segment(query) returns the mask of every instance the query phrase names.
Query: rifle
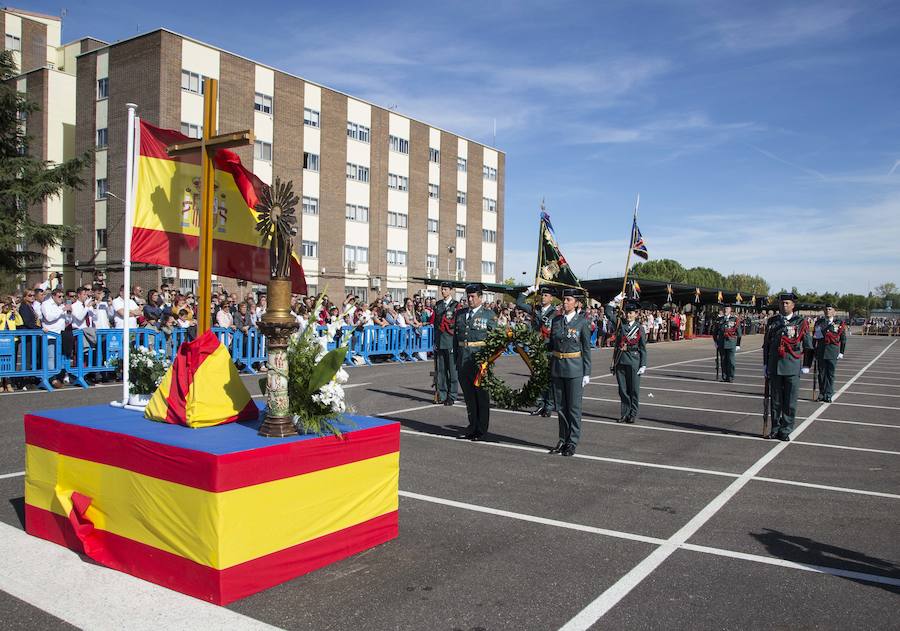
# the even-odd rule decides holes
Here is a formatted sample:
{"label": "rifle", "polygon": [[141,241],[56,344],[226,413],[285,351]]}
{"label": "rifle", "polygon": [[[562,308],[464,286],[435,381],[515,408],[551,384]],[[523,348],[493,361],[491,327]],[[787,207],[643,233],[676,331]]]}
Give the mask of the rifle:
{"label": "rifle", "polygon": [[720,350],[717,344],[716,346],[716,381],[720,381]]}
{"label": "rifle", "polygon": [[817,400],[816,394],[817,386],[817,372],[818,362],[817,357],[813,356],[813,363],[812,396],[812,400],[815,401]]}
{"label": "rifle", "polygon": [[438,366],[437,349],[434,349],[433,352],[433,373],[432,371],[433,379],[432,385],[433,389],[433,403],[436,404],[440,403],[438,385]]}
{"label": "rifle", "polygon": [[770,408],[769,404],[770,394],[770,383],[768,375],[766,373],[764,384],[764,399],[763,422],[763,428],[762,437],[765,438],[769,435],[769,418]]}

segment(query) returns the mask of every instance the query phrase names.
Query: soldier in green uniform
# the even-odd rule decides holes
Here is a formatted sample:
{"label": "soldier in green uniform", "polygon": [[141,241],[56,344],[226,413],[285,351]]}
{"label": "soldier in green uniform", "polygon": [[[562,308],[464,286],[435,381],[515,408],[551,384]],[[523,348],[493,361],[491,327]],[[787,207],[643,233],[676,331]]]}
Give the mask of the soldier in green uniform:
{"label": "soldier in green uniform", "polygon": [[[625,321],[620,323],[615,331],[616,344],[612,369],[616,377],[621,405],[619,423],[633,424],[638,417],[639,410],[640,377],[646,370],[647,363],[646,336],[637,318],[640,305],[635,301],[626,301],[624,307]],[[605,306],[605,315],[612,322],[617,322],[617,306],[624,298],[622,293]]]}
{"label": "soldier in green uniform", "polygon": [[459,386],[457,374],[455,343],[455,316],[460,303],[452,297],[453,289],[452,283],[446,281],[441,283],[440,290],[442,298],[434,306],[433,324],[434,330],[434,350],[436,361],[436,386],[440,403],[451,407],[457,398]]}
{"label": "soldier in green uniform", "polygon": [[[554,290],[548,286],[543,286],[539,290],[537,286],[531,286],[517,297],[516,307],[532,317],[531,324],[533,330],[540,333],[545,339],[549,338],[551,322],[557,314],[557,307],[553,304]],[[540,415],[548,418],[557,408],[554,396],[554,389],[551,382],[545,391],[539,396],[537,408],[531,412],[532,416]],[[527,302],[527,297],[538,291],[541,295],[541,307],[537,308]]]}
{"label": "soldier in green uniform", "polygon": [[740,320],[732,311],[732,305],[725,303],[723,312],[716,322],[714,330],[714,338],[717,350],[720,356],[722,371],[722,382],[734,382],[736,362],[735,357],[736,351],[740,351],[741,339],[741,325]]}
{"label": "soldier in green uniform", "polygon": [[772,430],[768,438],[776,438],[783,441],[789,441],[794,427],[797,400],[800,384],[800,374],[809,373],[809,367],[806,358],[806,351],[811,351],[813,347],[808,323],[805,318],[794,313],[796,295],[789,292],[780,295],[780,312],[768,320],[763,344],[764,374],[769,384],[769,400],[772,422]]}
{"label": "soldier in green uniform", "polygon": [[831,402],[833,394],[834,379],[837,361],[843,358],[846,347],[846,324],[835,319],[835,307],[831,304],[827,304],[824,309],[825,315],[817,319],[814,325],[813,340],[817,365],[819,393],[818,401]]}
{"label": "soldier in green uniform", "polygon": [[494,312],[482,306],[484,284],[469,284],[466,289],[468,308],[458,312],[455,325],[455,337],[457,348],[457,368],[468,414],[468,428],[458,437],[476,441],[483,440],[489,425],[490,397],[487,391],[475,385],[479,367],[474,356],[484,347],[488,333],[498,325]]}
{"label": "soldier in green uniform", "polygon": [[581,434],[581,424],[583,389],[590,382],[591,366],[591,334],[590,323],[578,307],[585,305],[582,290],[572,289],[563,289],[563,314],[555,316],[551,321],[549,338],[550,362],[550,374],[558,411],[559,431],[559,441],[555,448],[551,449],[549,453],[560,453],[564,456],[573,456]]}

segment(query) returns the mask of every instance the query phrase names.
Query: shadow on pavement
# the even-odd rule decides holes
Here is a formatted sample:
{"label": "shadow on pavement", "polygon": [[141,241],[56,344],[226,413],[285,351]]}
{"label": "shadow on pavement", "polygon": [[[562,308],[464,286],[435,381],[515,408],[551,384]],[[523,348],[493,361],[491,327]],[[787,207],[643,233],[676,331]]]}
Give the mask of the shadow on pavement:
{"label": "shadow on pavement", "polygon": [[[891,562],[848,549],[816,541],[810,538],[790,535],[777,530],[765,529],[763,533],[749,533],[756,539],[761,542],[772,556],[791,562],[828,567],[900,579],[900,567]],[[896,594],[900,594],[900,586],[877,583],[849,577],[841,577],[847,580],[877,587]]]}
{"label": "shadow on pavement", "polygon": [[[417,431],[417,432],[441,436],[456,436],[467,429],[463,426],[451,425],[436,425],[413,419],[405,418],[391,417],[391,420],[397,421],[405,428]],[[532,447],[542,449],[549,449],[549,445],[536,443],[488,431],[485,442],[493,442]]]}
{"label": "shadow on pavement", "polygon": [[20,524],[23,529],[25,528],[25,506],[24,497],[17,497],[9,500],[10,505],[12,506],[16,514],[18,520]]}

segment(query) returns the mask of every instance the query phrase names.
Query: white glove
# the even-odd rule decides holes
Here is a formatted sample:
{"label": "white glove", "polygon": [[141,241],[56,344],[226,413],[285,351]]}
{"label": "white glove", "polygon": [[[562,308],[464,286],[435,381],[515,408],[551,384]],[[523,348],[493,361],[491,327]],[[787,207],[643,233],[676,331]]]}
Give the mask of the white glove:
{"label": "white glove", "polygon": [[638,369],[637,373],[638,375],[642,375],[644,374],[646,370],[646,366],[642,366]]}
{"label": "white glove", "polygon": [[801,368],[801,373],[803,374],[807,374],[811,371],[810,370],[809,368],[804,366],[804,367]]}
{"label": "white glove", "polygon": [[840,353],[837,355],[837,359],[843,359],[843,355],[844,354]]}
{"label": "white glove", "polygon": [[524,295],[528,296],[537,292],[538,290],[538,286],[536,285],[532,285],[525,290]]}
{"label": "white glove", "polygon": [[740,346],[736,346],[736,351],[740,351],[741,347]]}
{"label": "white glove", "polygon": [[582,388],[590,383],[590,376],[586,375],[587,376],[583,376],[582,381]]}
{"label": "white glove", "polygon": [[613,298],[608,304],[611,305],[616,306],[620,304],[624,299],[625,294],[623,293],[625,292],[621,292]]}

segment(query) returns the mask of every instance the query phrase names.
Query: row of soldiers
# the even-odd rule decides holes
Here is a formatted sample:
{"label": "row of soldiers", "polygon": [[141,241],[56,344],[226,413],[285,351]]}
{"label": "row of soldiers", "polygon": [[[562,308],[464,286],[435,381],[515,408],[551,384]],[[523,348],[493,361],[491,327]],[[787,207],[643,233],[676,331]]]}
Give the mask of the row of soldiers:
{"label": "row of soldiers", "polygon": [[[533,286],[518,296],[516,306],[532,316],[532,326],[546,340],[550,361],[550,386],[539,396],[537,408],[531,414],[549,417],[554,412],[558,415],[559,441],[549,452],[572,456],[580,439],[583,388],[591,382],[591,328],[584,312],[585,296],[580,290],[567,288],[561,291],[562,304],[559,309],[555,304],[556,292],[553,288]],[[819,401],[831,402],[836,364],[843,356],[846,344],[846,326],[836,319],[834,305],[826,305],[824,316],[816,320],[811,333],[806,319],[795,313],[796,296],[790,292],[779,296],[780,312],[767,321],[763,347],[764,374],[767,380],[768,402],[772,416],[772,430],[768,437],[787,441],[794,426],[800,377],[815,362],[818,369]],[[477,441],[483,439],[489,427],[490,400],[487,391],[475,385],[478,368],[476,357],[491,330],[497,327],[496,314],[482,306],[484,285],[472,283],[466,287],[466,305],[461,305],[453,296],[453,284],[446,282],[441,285],[441,298],[435,306],[435,389],[443,405],[453,405],[461,384],[467,409],[468,427],[458,437]],[[611,369],[617,380],[620,408],[619,423],[633,423],[638,419],[641,376],[647,371],[647,338],[637,318],[640,305],[620,294],[605,306],[605,316],[618,326],[614,332],[616,341]],[[731,305],[725,305],[712,333],[724,382],[734,382],[736,369],[735,355],[741,345],[741,324]],[[538,293],[540,305],[529,303],[529,296]]]}

